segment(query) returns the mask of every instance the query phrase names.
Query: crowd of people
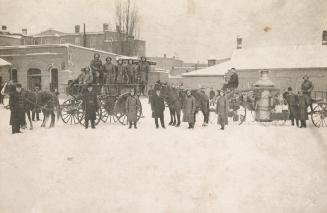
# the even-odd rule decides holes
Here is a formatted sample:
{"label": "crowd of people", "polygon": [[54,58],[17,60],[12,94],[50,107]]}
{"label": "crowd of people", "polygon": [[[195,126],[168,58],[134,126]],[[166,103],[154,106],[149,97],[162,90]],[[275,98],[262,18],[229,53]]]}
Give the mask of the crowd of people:
{"label": "crowd of people", "polygon": [[[122,83],[131,84],[138,82],[147,83],[149,69],[149,65],[143,56],[141,60],[135,67],[132,60],[128,60],[128,64],[124,65],[121,59],[118,60],[117,65],[112,64],[110,56],[106,58],[106,63],[102,64],[99,54],[95,54],[93,59],[88,67],[82,69],[82,73],[77,79],[80,84],[85,85],[85,89],[81,92],[83,108],[85,112],[85,128],[89,128],[89,123],[91,123],[91,128],[95,128],[96,113],[99,109],[99,104],[97,98],[97,91],[94,89],[97,84],[118,84]],[[282,95],[288,106],[289,118],[293,127],[295,125],[301,128],[306,128],[306,121],[308,118],[308,107],[313,112],[311,93],[314,87],[307,74],[303,79],[300,92],[295,93],[291,87]],[[225,91],[235,91],[238,87],[238,76],[235,69],[232,67],[228,80],[221,90],[219,90],[217,95],[212,89],[209,93],[209,97],[215,107],[214,110],[218,116],[216,121],[221,127],[220,129],[224,130],[227,124],[231,101],[225,95]],[[20,133],[20,128],[26,125],[24,106],[25,102],[22,93],[22,84],[16,83],[14,87],[11,87],[10,91],[5,92],[3,87],[1,91],[1,103],[3,103],[3,97],[5,93],[9,94],[9,107],[11,112],[10,121],[10,125],[12,125],[12,134]],[[151,86],[148,92],[149,103],[152,111],[152,116],[156,128],[166,128],[164,114],[167,102],[167,98],[161,94],[161,88],[162,84],[159,80],[154,86]],[[193,129],[195,124],[197,111],[196,100],[190,89],[187,89],[183,98],[183,103],[181,107],[183,113],[183,117],[182,121],[188,123],[188,128]],[[139,94],[136,94],[135,88],[132,87],[125,104],[125,108],[128,124],[128,128],[137,128],[138,115],[137,115],[140,105]],[[32,112],[32,120],[40,120],[39,114],[41,109],[37,109]],[[36,85],[33,92],[37,95],[40,90],[40,85]],[[58,97],[58,91],[55,92]]]}
{"label": "crowd of people", "polygon": [[94,57],[91,61],[89,66],[81,69],[81,73],[76,80],[79,84],[84,85],[90,84],[97,85],[107,85],[107,88],[119,88],[119,85],[122,84],[136,85],[140,87],[140,91],[143,95],[145,92],[146,86],[148,82],[150,67],[149,63],[145,57],[141,57],[141,60],[137,63],[134,62],[133,59],[129,59],[124,63],[123,59],[118,58],[115,65],[113,62],[111,57],[107,57],[103,64],[99,54],[95,52]]}

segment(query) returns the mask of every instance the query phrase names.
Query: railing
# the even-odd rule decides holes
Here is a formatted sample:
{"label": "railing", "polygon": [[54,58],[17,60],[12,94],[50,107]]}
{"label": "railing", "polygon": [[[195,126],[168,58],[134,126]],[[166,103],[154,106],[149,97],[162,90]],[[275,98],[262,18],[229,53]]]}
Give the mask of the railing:
{"label": "railing", "polygon": [[327,101],[327,91],[312,91],[311,96],[312,99],[315,100],[319,100],[317,101],[321,100],[325,102]]}

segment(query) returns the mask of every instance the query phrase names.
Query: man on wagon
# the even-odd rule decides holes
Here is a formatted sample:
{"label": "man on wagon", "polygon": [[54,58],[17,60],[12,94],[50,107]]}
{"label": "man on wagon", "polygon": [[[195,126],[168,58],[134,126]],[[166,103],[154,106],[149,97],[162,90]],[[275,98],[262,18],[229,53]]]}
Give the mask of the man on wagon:
{"label": "man on wagon", "polygon": [[146,58],[143,56],[142,56],[137,68],[137,71],[140,76],[141,90],[141,92],[144,96],[145,89],[147,88],[145,88],[148,82],[148,78],[150,67],[149,63],[148,63]]}
{"label": "man on wagon", "polygon": [[[104,77],[105,81],[104,79],[105,84],[113,84],[115,83],[115,78],[116,66],[112,63],[112,59],[111,57],[107,57],[106,60],[106,62],[103,67],[104,67]],[[108,86],[109,91],[111,91],[112,87],[111,85]]]}
{"label": "man on wagon", "polygon": [[303,81],[301,85],[301,90],[303,94],[303,96],[305,100],[306,106],[308,107],[309,105],[312,113],[313,111],[313,109],[311,97],[311,92],[312,92],[314,87],[313,83],[309,80],[309,76],[307,75],[306,74],[303,78]]}
{"label": "man on wagon", "polygon": [[100,76],[102,71],[102,62],[100,58],[100,54],[96,53],[94,55],[94,59],[91,61],[90,66],[92,72],[93,80],[93,84],[95,84],[99,83]]}

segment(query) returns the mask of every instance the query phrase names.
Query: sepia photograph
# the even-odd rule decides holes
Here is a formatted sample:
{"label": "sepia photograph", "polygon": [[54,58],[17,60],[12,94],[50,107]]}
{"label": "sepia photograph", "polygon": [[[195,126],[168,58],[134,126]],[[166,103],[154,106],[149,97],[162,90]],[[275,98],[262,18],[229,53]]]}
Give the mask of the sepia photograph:
{"label": "sepia photograph", "polygon": [[327,213],[327,1],[319,0],[138,0],[0,0],[0,213]]}

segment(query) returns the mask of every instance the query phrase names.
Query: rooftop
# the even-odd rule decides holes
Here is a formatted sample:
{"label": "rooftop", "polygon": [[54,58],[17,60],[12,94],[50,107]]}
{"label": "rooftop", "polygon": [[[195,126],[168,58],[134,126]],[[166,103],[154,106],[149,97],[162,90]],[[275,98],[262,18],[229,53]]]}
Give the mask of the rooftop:
{"label": "rooftop", "polygon": [[0,59],[0,67],[3,66],[8,66],[13,65],[11,63],[1,58]]}

